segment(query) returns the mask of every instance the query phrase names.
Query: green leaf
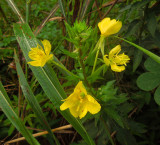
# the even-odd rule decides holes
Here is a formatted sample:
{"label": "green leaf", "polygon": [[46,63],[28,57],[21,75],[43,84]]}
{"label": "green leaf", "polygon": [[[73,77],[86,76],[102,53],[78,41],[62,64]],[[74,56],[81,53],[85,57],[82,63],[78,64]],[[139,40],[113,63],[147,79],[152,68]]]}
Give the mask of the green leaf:
{"label": "green leaf", "polygon": [[[67,97],[61,85],[60,84],[58,79],[55,73],[51,67],[47,64],[42,68],[43,67],[36,67],[30,66],[31,69],[37,79],[42,87],[48,98],[49,98],[56,108],[63,116],[68,122],[72,124],[72,125],[83,138],[89,145],[94,145],[94,143],[93,141],[86,131],[80,120],[77,119],[72,116],[68,110],[62,111],[60,109],[60,105],[64,102],[60,101],[64,99]],[[35,47],[37,46],[37,42],[35,37],[29,26],[26,24],[14,24],[14,31],[18,42],[21,48],[27,62],[30,61],[28,54],[31,48]]]}
{"label": "green leaf", "polygon": [[102,79],[104,78],[100,76],[100,74],[103,70],[105,66],[106,68],[106,64],[103,64],[105,65],[101,65],[95,72],[94,70],[94,73],[90,75],[87,79],[90,83],[92,83],[96,81],[98,79]]}
{"label": "green leaf", "polygon": [[1,82],[0,80],[0,91],[4,94],[5,98],[10,105],[12,104],[8,95]]}
{"label": "green leaf", "polygon": [[160,76],[159,78],[160,74],[160,73],[148,72],[142,74],[138,77],[137,82],[138,87],[142,89],[142,90],[149,91],[157,87],[160,83]]}
{"label": "green leaf", "polygon": [[60,144],[52,132],[50,127],[41,109],[40,105],[39,105],[37,100],[28,84],[24,74],[21,67],[16,53],[15,52],[15,57],[16,67],[19,78],[20,84],[24,95],[26,99],[29,103],[31,107],[35,113],[35,114],[37,117],[37,118],[45,130],[46,129],[49,133],[48,138],[51,144],[54,144],[53,140],[55,140],[56,144]]}
{"label": "green leaf", "polygon": [[114,88],[114,86],[115,80],[107,82],[107,84],[106,85],[101,87],[99,94],[99,97],[102,101],[107,102],[111,101],[111,100],[115,99],[115,96],[117,92],[117,88]]}
{"label": "green leaf", "polygon": [[66,19],[66,17],[63,5],[62,0],[58,0],[58,2],[60,6],[61,11],[65,19]]}
{"label": "green leaf", "polygon": [[117,138],[118,142],[119,142],[123,145],[138,145],[135,138],[134,137],[129,130],[121,128],[118,128],[117,131]]}
{"label": "green leaf", "polygon": [[117,111],[113,108],[109,107],[108,106],[105,110],[105,111],[107,114],[109,116],[118,123],[118,125],[122,127],[123,129],[124,127],[124,126],[121,116],[117,113],[119,112],[115,112]]}
{"label": "green leaf", "polygon": [[78,54],[75,52],[71,52],[65,49],[60,49],[60,52],[61,50],[63,54],[65,54],[70,57],[76,59],[78,58]]}
{"label": "green leaf", "polygon": [[149,15],[147,21],[147,26],[149,31],[153,37],[155,36],[155,32],[157,23],[156,18],[154,13],[149,13]]}
{"label": "green leaf", "polygon": [[157,30],[156,29],[155,36],[153,38],[154,43],[159,47],[160,47],[160,32]]}
{"label": "green leaf", "polygon": [[157,104],[160,105],[160,85],[156,90],[154,95],[154,99]]}
{"label": "green leaf", "polygon": [[13,131],[15,130],[15,126],[13,125],[11,125],[8,131],[8,136],[12,135]]}
{"label": "green leaf", "polygon": [[38,142],[26,128],[24,124],[23,123],[23,122],[17,115],[14,111],[12,106],[9,104],[4,95],[0,90],[0,106],[7,117],[11,122],[17,129],[25,138],[28,142],[31,145],[41,145]]}
{"label": "green leaf", "polygon": [[147,70],[153,72],[158,72],[156,73],[160,72],[160,64],[153,60],[154,59],[149,58],[145,61],[144,65]]}
{"label": "green leaf", "polygon": [[143,52],[139,50],[135,50],[135,53],[133,61],[133,71],[134,73],[140,64],[142,59],[143,53]]}
{"label": "green leaf", "polygon": [[24,20],[19,10],[16,6],[13,0],[6,0],[6,1],[12,9],[22,23],[24,23]]}
{"label": "green leaf", "polygon": [[133,20],[133,21],[129,23],[128,29],[125,35],[127,37],[133,35],[137,32],[139,28],[140,22],[138,19],[137,19]]}

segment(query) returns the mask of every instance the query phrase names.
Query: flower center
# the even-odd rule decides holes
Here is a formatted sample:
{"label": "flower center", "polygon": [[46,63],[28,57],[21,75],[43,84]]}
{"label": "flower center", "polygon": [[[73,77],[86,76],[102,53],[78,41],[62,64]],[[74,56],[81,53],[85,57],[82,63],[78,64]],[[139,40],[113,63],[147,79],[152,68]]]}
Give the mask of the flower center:
{"label": "flower center", "polygon": [[38,50],[37,55],[41,57],[44,56],[44,53],[40,51],[39,52]]}
{"label": "flower center", "polygon": [[83,92],[81,92],[80,95],[83,100],[85,96],[85,93]]}

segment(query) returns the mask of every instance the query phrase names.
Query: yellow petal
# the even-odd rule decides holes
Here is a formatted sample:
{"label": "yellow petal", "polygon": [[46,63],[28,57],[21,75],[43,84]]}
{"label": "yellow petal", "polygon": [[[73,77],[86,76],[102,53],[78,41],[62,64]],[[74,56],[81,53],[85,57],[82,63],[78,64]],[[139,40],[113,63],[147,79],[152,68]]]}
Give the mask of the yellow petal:
{"label": "yellow petal", "polygon": [[75,106],[70,108],[69,107],[70,112],[74,117],[78,117],[79,116],[79,112],[77,110],[77,106]]}
{"label": "yellow petal", "polygon": [[49,41],[47,40],[43,40],[42,43],[43,44],[46,55],[49,55],[51,51],[51,45]]}
{"label": "yellow petal", "polygon": [[65,110],[70,107],[70,104],[66,101],[60,106],[60,110]]}
{"label": "yellow petal", "polygon": [[115,65],[111,65],[111,69],[116,72],[120,72],[125,70],[125,66],[118,66],[114,64]]}
{"label": "yellow petal", "polygon": [[100,22],[99,21],[98,26],[100,30],[102,35],[104,35],[106,31],[107,27],[107,26],[110,22],[110,18],[105,18]]}
{"label": "yellow petal", "polygon": [[98,26],[101,32],[101,35],[105,36],[105,37],[116,33],[120,30],[122,26],[122,22],[120,21],[116,21],[115,19],[111,20],[109,19],[111,18],[105,18],[100,22],[99,21]]}
{"label": "yellow petal", "polygon": [[87,113],[88,111],[86,107],[81,107],[79,111],[79,117],[80,119],[84,117]]}
{"label": "yellow petal", "polygon": [[27,63],[33,66],[38,66],[43,67],[43,64],[42,66],[41,61],[31,61]]}
{"label": "yellow petal", "polygon": [[52,59],[53,59],[53,54],[49,54],[51,55],[46,55],[46,62]]}
{"label": "yellow petal", "polygon": [[74,92],[79,94],[80,95],[81,93],[85,93],[83,94],[87,95],[87,92],[81,80],[76,86],[74,90]]}
{"label": "yellow petal", "polygon": [[40,58],[45,56],[45,55],[44,51],[38,48],[32,48],[28,55],[29,55],[29,57],[33,60],[39,60]]}
{"label": "yellow petal", "polygon": [[105,56],[103,58],[105,63],[108,67],[110,65],[110,61],[107,57],[106,59],[107,55],[103,55]]}
{"label": "yellow petal", "polygon": [[89,95],[87,95],[88,102],[86,108],[87,106],[87,110],[92,114],[95,114],[99,112],[101,108],[100,104],[91,96]]}
{"label": "yellow petal", "polygon": [[72,93],[65,101],[60,107],[60,110],[64,110],[68,108],[70,108],[74,106],[77,106],[79,104],[79,100],[78,96],[74,93]]}
{"label": "yellow petal", "polygon": [[122,46],[118,45],[112,49],[109,53],[109,59],[113,59],[111,58],[116,54],[117,54],[121,51],[121,47]]}

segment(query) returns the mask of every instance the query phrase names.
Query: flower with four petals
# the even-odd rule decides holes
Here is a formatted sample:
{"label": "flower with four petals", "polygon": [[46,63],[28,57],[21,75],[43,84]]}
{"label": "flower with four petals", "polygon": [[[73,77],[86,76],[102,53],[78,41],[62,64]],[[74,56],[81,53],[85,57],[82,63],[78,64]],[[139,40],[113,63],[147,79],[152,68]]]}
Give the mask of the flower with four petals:
{"label": "flower with four petals", "polygon": [[[120,72],[124,70],[125,70],[126,63],[128,63],[130,59],[127,55],[123,54],[125,53],[119,54],[120,50],[121,52],[121,47],[122,46],[118,45],[112,49],[109,53],[109,56],[107,55],[104,55],[104,58],[103,58],[106,65],[108,66],[110,65],[112,70],[116,72]],[[108,59],[107,57],[108,56]]]}
{"label": "flower with four petals", "polygon": [[95,114],[99,112],[101,108],[100,104],[94,99],[91,95],[87,94],[87,92],[84,86],[83,85],[82,81],[80,81],[75,88],[73,93],[67,98],[63,101],[66,101],[60,106],[60,110],[64,110],[68,108],[69,108],[71,114],[75,117],[79,117],[80,119],[84,117],[87,113],[88,112],[92,113],[90,114]]}
{"label": "flower with four petals", "polygon": [[51,50],[51,45],[49,41],[47,40],[43,40],[42,43],[44,48],[38,44],[37,47],[33,48],[32,47],[30,53],[29,51],[29,56],[33,61],[28,62],[28,64],[32,65],[33,66],[38,66],[43,67],[46,63],[48,61],[52,59],[53,58],[53,54],[50,54]]}

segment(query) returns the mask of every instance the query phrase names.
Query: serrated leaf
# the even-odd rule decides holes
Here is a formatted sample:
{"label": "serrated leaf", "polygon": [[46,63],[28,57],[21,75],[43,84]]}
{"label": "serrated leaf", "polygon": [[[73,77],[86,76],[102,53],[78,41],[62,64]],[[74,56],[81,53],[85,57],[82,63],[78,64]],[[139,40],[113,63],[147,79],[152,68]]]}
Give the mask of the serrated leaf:
{"label": "serrated leaf", "polygon": [[155,88],[160,84],[160,76],[159,78],[160,74],[160,73],[148,72],[141,74],[138,78],[137,80],[137,84],[139,88],[146,91],[150,91]]}

